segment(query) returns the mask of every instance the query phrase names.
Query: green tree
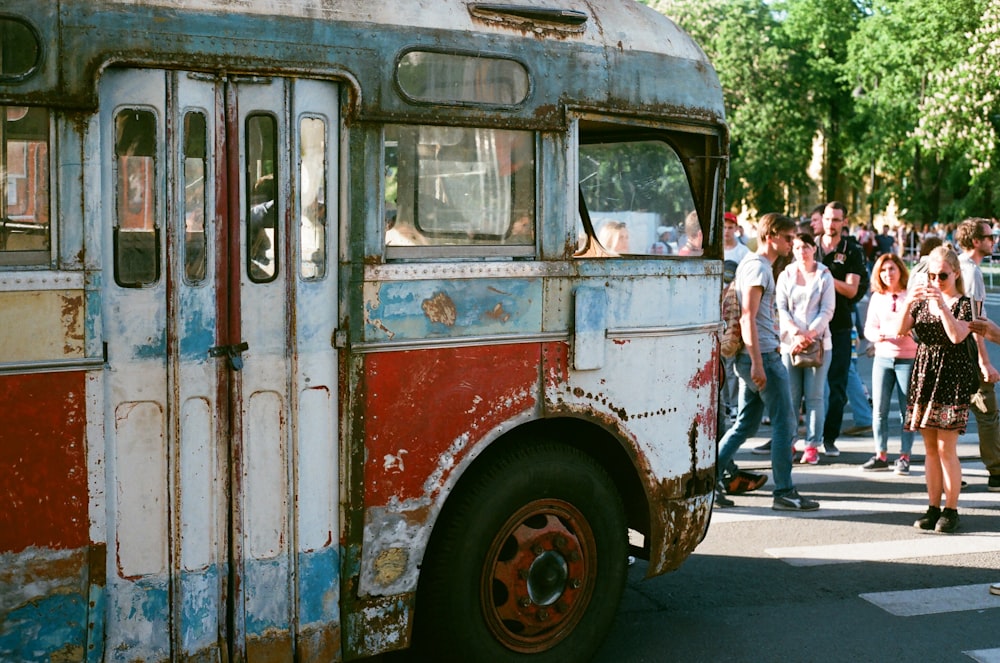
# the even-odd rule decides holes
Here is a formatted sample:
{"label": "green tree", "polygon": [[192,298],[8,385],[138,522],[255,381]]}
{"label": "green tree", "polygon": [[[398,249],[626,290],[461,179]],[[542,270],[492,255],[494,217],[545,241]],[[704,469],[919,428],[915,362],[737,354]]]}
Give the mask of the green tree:
{"label": "green tree", "polygon": [[921,107],[928,95],[928,83],[953,64],[965,50],[965,33],[974,28],[984,0],[882,0],[860,23],[849,43],[848,55],[843,67],[843,84],[854,88],[855,108],[851,131],[858,139],[845,150],[846,167],[857,180],[871,169],[877,177],[867,184],[875,194],[867,200],[874,207],[883,208],[890,198],[896,199],[905,218],[920,223],[947,218],[948,202],[957,196],[963,198],[968,193],[955,179],[953,171],[958,163],[941,145],[927,149],[915,133],[922,113]]}
{"label": "green tree", "polygon": [[948,67],[934,72],[929,78],[926,95],[922,98],[919,110],[921,118],[912,135],[926,149],[955,160],[958,169],[967,176],[964,183],[968,191],[966,199],[953,205],[951,211],[955,218],[970,215],[995,216],[993,192],[1000,183],[994,165],[997,159],[998,127],[1000,123],[1000,102],[997,95],[1000,75],[1000,0],[986,0],[972,4],[979,5],[974,25],[956,36],[963,48],[956,48],[959,57],[953,59]]}
{"label": "green tree", "polygon": [[744,202],[761,210],[793,211],[800,194],[809,188],[807,173],[815,121],[810,110],[810,99],[803,91],[801,82],[806,76],[807,60],[789,37],[774,6],[764,0],[661,0],[651,5],[673,19],[702,45],[718,73],[724,91],[728,125],[730,129],[731,173],[727,194],[727,203]]}

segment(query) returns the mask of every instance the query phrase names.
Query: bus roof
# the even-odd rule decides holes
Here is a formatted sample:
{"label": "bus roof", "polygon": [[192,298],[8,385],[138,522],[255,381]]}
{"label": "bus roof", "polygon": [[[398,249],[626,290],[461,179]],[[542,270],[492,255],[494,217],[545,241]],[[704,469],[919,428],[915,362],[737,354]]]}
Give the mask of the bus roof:
{"label": "bus roof", "polygon": [[[395,87],[393,73],[402,53],[418,49],[514,58],[525,64],[531,76],[533,94],[506,114],[510,126],[563,126],[566,108],[609,110],[660,117],[667,114],[717,125],[724,123],[722,92],[715,72],[701,48],[668,18],[632,0],[590,0],[574,3],[574,9],[553,10],[550,0],[519,0],[515,3],[431,0],[243,0],[239,3],[196,0],[6,0],[3,15],[24,19],[38,35],[43,53],[37,71],[12,83],[0,79],[0,103],[34,103],[83,108],[96,106],[96,79],[102,69],[115,64],[236,73],[290,73],[306,76],[339,77],[352,81],[355,114],[368,119],[425,120],[441,113],[440,105],[415,104],[402,98]],[[448,117],[477,116],[476,108],[457,108]]]}

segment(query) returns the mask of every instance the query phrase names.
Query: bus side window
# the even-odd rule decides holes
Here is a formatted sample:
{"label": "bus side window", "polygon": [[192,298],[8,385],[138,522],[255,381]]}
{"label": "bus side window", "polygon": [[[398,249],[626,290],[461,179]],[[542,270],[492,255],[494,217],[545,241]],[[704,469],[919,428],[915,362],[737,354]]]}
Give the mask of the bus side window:
{"label": "bus side window", "polygon": [[701,229],[688,177],[678,153],[665,142],[653,140],[629,142],[584,143],[579,148],[579,181],[581,193],[591,220],[595,237],[588,239],[582,220],[577,219],[578,257],[605,257],[629,254],[691,256],[703,254]]}
{"label": "bus side window", "polygon": [[326,275],[327,265],[327,214],[325,185],[328,174],[328,165],[326,161],[326,149],[327,145],[326,124],[321,118],[302,118],[300,125],[300,172],[299,176],[300,242],[300,274],[303,279],[321,279]]}
{"label": "bus side window", "polygon": [[115,120],[116,134],[115,152],[116,160],[116,214],[114,232],[114,263],[116,283],[123,287],[139,287],[155,283],[160,277],[160,231],[155,218],[156,210],[155,189],[157,177],[156,166],[156,117],[150,110],[128,109],[119,112]]}
{"label": "bus side window", "polygon": [[5,174],[0,179],[0,265],[48,265],[51,236],[49,204],[50,196],[49,171],[49,113],[47,109],[0,105],[0,173]]}
{"label": "bus side window", "polygon": [[184,124],[184,153],[183,157],[185,238],[184,253],[185,280],[192,285],[203,282],[206,276],[207,254],[206,219],[207,215],[206,188],[207,155],[206,140],[206,117],[202,112],[191,112],[185,113]]}
{"label": "bus side window", "polygon": [[274,280],[277,276],[279,252],[276,247],[280,246],[278,234],[277,165],[277,122],[273,116],[261,113],[249,115],[246,121],[245,167],[247,194],[246,208],[248,212],[246,222],[247,273],[254,283],[266,283]]}
{"label": "bus side window", "polygon": [[385,242],[387,246],[535,246],[535,141],[533,132],[482,128],[397,125],[386,127],[384,142],[386,227]]}

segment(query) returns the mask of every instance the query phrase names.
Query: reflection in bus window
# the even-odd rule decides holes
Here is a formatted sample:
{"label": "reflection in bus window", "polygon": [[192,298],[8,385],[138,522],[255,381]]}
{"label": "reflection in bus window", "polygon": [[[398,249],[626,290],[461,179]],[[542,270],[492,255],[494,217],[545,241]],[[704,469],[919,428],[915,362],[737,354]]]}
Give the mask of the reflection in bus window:
{"label": "reflection in bus window", "polygon": [[[609,254],[686,255],[679,250],[688,244],[684,220],[695,205],[686,172],[679,156],[666,142],[657,141],[581,144],[579,162],[580,187],[600,248],[588,249],[587,237],[582,222],[578,223],[579,252],[578,257],[597,257]],[[698,241],[699,253],[695,254],[692,247],[687,250],[687,255],[700,255],[700,235]]]}
{"label": "reflection in bus window", "polygon": [[534,139],[533,132],[475,128],[425,126],[388,126],[385,135],[386,244],[390,246],[434,245],[510,245],[533,246],[535,241]]}
{"label": "reflection in bus window", "polygon": [[315,118],[304,118],[300,124],[300,196],[299,207],[301,211],[300,222],[300,274],[303,279],[319,279],[325,276],[327,267],[326,230],[327,226],[326,197],[325,184],[327,176],[326,149],[326,125],[323,120]]}
{"label": "reflection in bus window", "polygon": [[513,60],[499,58],[418,51],[412,51],[401,57],[397,70],[397,81],[404,94],[416,100],[444,103],[470,103],[488,105],[513,105],[522,102],[528,94],[529,86],[528,75],[524,66]]}
{"label": "reflection in bus window", "polygon": [[691,211],[686,215],[683,226],[684,236],[684,242],[678,249],[677,254],[681,256],[699,256],[703,254],[703,234],[698,215],[696,211]]}
{"label": "reflection in bus window", "polygon": [[0,173],[7,175],[0,178],[0,264],[47,264],[49,260],[50,233],[49,194],[49,114],[46,109],[10,106],[0,106],[0,163]]}
{"label": "reflection in bus window", "polygon": [[156,119],[152,111],[129,109],[118,113],[115,124],[116,132],[115,150],[116,162],[116,214],[114,232],[115,280],[122,287],[137,287],[158,281],[160,264],[159,228],[155,221],[156,143]]}
{"label": "reflection in bus window", "polygon": [[184,253],[185,280],[189,283],[194,284],[203,282],[206,275],[207,256],[206,217],[206,195],[205,180],[207,163],[206,134],[206,116],[199,112],[188,112],[184,119],[183,156],[185,240]]}
{"label": "reflection in bus window", "polygon": [[277,208],[277,130],[275,117],[264,114],[253,114],[247,117],[246,125],[245,168],[248,199],[246,205],[248,212],[246,222],[247,271],[251,280],[258,283],[270,282],[276,278],[278,265]]}

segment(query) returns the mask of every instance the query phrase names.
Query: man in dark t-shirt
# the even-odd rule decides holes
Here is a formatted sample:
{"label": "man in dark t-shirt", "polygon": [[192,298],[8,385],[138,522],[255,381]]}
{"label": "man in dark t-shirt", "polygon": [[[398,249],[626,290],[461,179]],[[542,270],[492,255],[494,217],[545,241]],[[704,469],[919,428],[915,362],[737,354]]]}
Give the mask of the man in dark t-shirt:
{"label": "man in dark t-shirt", "polygon": [[847,384],[853,346],[852,335],[854,302],[866,268],[863,251],[856,240],[843,231],[846,217],[846,207],[837,200],[826,205],[823,218],[824,233],[819,242],[819,258],[830,270],[833,276],[836,295],[834,315],[830,323],[832,345],[831,362],[828,374],[829,396],[823,434],[824,447],[821,451],[828,456],[839,456],[840,452],[836,445],[842,423],[844,407],[847,401]]}
{"label": "man in dark t-shirt", "polygon": [[896,242],[895,237],[891,234],[888,224],[887,224],[882,227],[882,232],[874,237],[876,246],[875,255],[876,258],[884,254],[890,254],[895,252],[895,246]]}

